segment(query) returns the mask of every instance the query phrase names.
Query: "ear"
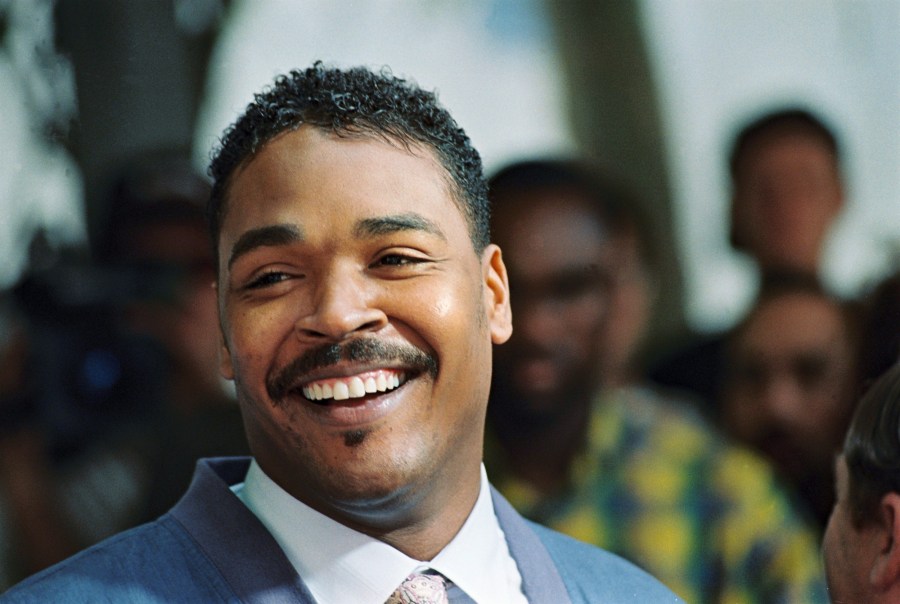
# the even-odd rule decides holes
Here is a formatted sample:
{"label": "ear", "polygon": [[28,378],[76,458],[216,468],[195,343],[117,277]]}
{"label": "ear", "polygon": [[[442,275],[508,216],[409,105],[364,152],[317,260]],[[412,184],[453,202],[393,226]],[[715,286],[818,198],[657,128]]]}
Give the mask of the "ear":
{"label": "ear", "polygon": [[223,312],[221,300],[219,300],[219,293],[218,282],[213,282],[213,288],[215,289],[218,302],[219,326],[219,336],[220,340],[219,355],[219,370],[222,377],[228,380],[234,380],[233,366],[230,351],[224,335],[223,318]]}
{"label": "ear", "polygon": [[879,507],[879,524],[880,532],[879,541],[880,547],[870,575],[873,586],[881,590],[886,590],[900,582],[900,493],[890,492],[882,497]]}
{"label": "ear", "polygon": [[222,377],[228,380],[234,380],[234,375],[231,355],[224,337],[220,328],[220,340],[219,363],[219,370]]}
{"label": "ear", "polygon": [[489,244],[485,249],[482,256],[482,265],[485,288],[484,287],[485,304],[493,344],[502,344],[508,340],[512,332],[512,316],[509,297],[509,286],[507,273],[500,248],[494,244]]}

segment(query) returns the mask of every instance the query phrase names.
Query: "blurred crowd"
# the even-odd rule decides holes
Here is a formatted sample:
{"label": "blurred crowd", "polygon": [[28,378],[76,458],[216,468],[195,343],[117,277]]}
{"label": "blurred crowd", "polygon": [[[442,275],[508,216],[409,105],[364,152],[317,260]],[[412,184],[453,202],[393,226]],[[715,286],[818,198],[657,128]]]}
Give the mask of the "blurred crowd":
{"label": "blurred crowd", "polygon": [[827,289],[819,275],[822,250],[844,204],[840,146],[829,125],[805,108],[787,107],[764,115],[738,132],[732,146],[731,242],[760,265],[760,281],[755,300],[743,318],[723,333],[687,338],[654,356],[642,347],[659,289],[656,279],[658,249],[646,206],[600,168],[578,159],[532,159],[504,167],[490,179],[494,239],[502,248],[509,273],[515,330],[510,342],[496,350],[494,386],[489,407],[488,467],[493,480],[509,499],[533,519],[619,553],[648,569],[690,602],[827,602],[818,547],[835,502],[834,464],[857,401],[875,379],[900,359],[898,273],[885,279],[856,299],[842,299]]}
{"label": "blurred crowd", "polygon": [[218,371],[219,330],[214,286],[215,272],[204,212],[210,185],[182,157],[162,155],[144,158],[124,169],[112,192],[110,220],[95,258],[85,259],[70,253],[51,253],[38,235],[32,247],[32,267],[11,293],[12,336],[4,349],[0,393],[0,576],[5,586],[123,529],[151,520],[168,510],[188,485],[197,458],[248,453],[238,406]]}
{"label": "blurred crowd", "polygon": [[[823,248],[846,203],[840,142],[829,124],[807,108],[788,107],[762,115],[736,133],[727,162],[731,174],[730,242],[760,266],[759,288],[751,307],[735,325],[722,333],[685,336],[662,351],[645,347],[657,301],[668,295],[659,285],[661,248],[651,202],[636,198],[616,176],[582,158],[533,158],[502,167],[490,177],[494,235],[509,270],[515,331],[510,343],[496,349],[485,464],[493,481],[526,516],[620,554],[650,571],[690,602],[814,602],[826,600],[819,546],[835,500],[834,463],[858,400],[878,377],[900,360],[900,268],[851,300],[829,291],[820,276]],[[91,256],[51,248],[39,232],[32,241],[29,267],[3,300],[7,335],[0,351],[0,589],[107,536],[163,514],[184,490],[198,457],[247,454],[239,410],[217,367],[220,341],[214,285],[215,269],[203,212],[210,185],[180,154],[159,153],[142,157],[123,168],[109,194],[109,217]]]}

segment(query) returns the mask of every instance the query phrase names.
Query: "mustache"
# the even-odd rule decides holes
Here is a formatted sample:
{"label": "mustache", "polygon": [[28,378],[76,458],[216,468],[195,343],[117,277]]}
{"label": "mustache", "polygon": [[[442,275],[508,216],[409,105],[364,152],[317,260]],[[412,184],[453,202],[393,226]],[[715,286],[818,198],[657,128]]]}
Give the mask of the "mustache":
{"label": "mustache", "polygon": [[400,364],[406,369],[429,374],[433,380],[437,378],[439,366],[436,356],[409,345],[387,343],[379,340],[371,339],[357,339],[342,343],[326,344],[309,350],[266,378],[266,386],[269,397],[274,401],[282,400],[297,384],[302,377],[311,372],[332,367],[343,361],[362,363]]}

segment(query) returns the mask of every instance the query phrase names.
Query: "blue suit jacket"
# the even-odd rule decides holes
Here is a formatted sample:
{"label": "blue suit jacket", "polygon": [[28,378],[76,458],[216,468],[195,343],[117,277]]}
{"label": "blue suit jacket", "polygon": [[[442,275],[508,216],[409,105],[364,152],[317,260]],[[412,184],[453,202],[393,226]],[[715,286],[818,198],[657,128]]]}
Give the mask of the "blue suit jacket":
{"label": "blue suit jacket", "polygon": [[[2,604],[26,602],[105,602],[150,603],[193,602],[314,603],[313,597],[269,532],[228,488],[244,479],[250,458],[201,459],[188,492],[172,510],[157,520],[112,537],[18,584],[0,597]],[[681,602],[677,597],[650,576],[618,557],[524,520],[497,492],[492,492],[495,512],[521,574],[525,594],[532,603],[558,603]]]}

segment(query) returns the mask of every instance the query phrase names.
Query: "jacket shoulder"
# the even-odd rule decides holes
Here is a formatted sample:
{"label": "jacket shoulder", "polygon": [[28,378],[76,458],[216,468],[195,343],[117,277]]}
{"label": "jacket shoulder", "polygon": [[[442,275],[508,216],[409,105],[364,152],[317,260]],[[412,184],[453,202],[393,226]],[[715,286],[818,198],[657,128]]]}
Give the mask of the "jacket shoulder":
{"label": "jacket shoulder", "polygon": [[645,602],[683,604],[682,600],[656,579],[633,564],[611,553],[529,521],[532,528],[546,547],[553,560],[574,604],[583,603],[641,603]]}
{"label": "jacket shoulder", "polygon": [[84,603],[101,601],[143,604],[179,601],[236,601],[223,577],[174,518],[167,514],[158,520],[118,534],[21,582],[0,596],[0,604],[51,602]]}

